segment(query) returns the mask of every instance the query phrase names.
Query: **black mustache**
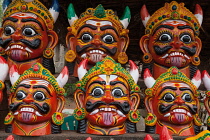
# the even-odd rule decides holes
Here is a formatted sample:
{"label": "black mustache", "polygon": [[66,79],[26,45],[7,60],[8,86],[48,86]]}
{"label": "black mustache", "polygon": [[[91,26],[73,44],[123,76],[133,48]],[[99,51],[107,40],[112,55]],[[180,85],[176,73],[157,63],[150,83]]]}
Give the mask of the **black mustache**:
{"label": "black mustache", "polygon": [[89,100],[86,104],[86,110],[87,112],[91,112],[97,108],[101,105],[115,105],[119,110],[125,114],[128,114],[130,110],[130,106],[128,102],[121,103],[119,102],[113,102],[109,104],[106,103],[102,101],[98,101],[94,103],[91,103]]}
{"label": "black mustache", "polygon": [[157,55],[162,55],[168,51],[170,49],[174,47],[170,46],[165,46],[164,48],[160,48],[160,47],[156,45],[155,44],[154,49]]}
{"label": "black mustache", "polygon": [[169,111],[173,105],[176,105],[174,104],[170,104],[172,105],[165,106],[161,104],[159,107],[159,111],[162,113],[165,113]]}
{"label": "black mustache", "polygon": [[45,103],[41,106],[37,103],[33,102],[30,104],[33,104],[39,109],[42,114],[47,114],[49,112],[50,108],[48,104],[46,103]]}
{"label": "black mustache", "polygon": [[[169,112],[172,106],[176,104],[172,104],[167,106],[161,105],[160,104],[159,110],[162,114],[163,113]],[[192,114],[196,114],[197,110],[197,106],[195,105],[193,105],[193,107],[188,106],[190,105],[185,104],[182,106],[187,106],[189,109],[191,113]]]}
{"label": "black mustache", "polygon": [[3,40],[4,39],[0,38],[0,46],[4,48],[6,48],[6,47],[12,39],[7,39],[3,41]]}
{"label": "black mustache", "polygon": [[[48,104],[46,103],[44,103],[41,107],[38,103],[32,102],[30,103],[33,104],[38,108],[40,113],[45,114],[47,114],[49,112],[50,108]],[[20,105],[25,104],[24,102],[21,102],[15,105],[14,103],[13,103],[9,105],[10,110],[13,111],[13,112],[17,110]]]}
{"label": "black mustache", "polygon": [[41,41],[40,39],[36,39],[33,41],[29,41],[24,39],[20,39],[20,43],[21,42],[25,44],[29,47],[33,49],[38,49],[39,45],[40,45]]}
{"label": "black mustache", "polygon": [[21,102],[15,105],[14,103],[13,103],[9,105],[9,109],[14,112],[15,111],[17,110],[20,105],[24,104],[25,103]]}
{"label": "black mustache", "polygon": [[[89,44],[84,46],[81,48],[78,44],[76,47],[76,52],[79,53],[84,50],[90,47],[93,47],[95,45]],[[102,48],[103,48],[112,55],[113,55],[117,52],[117,48],[115,47],[111,49],[103,45],[99,46]]]}
{"label": "black mustache", "polygon": [[180,48],[184,50],[191,56],[195,55],[196,51],[196,46],[193,46],[192,49],[189,48],[185,46],[184,46]]}

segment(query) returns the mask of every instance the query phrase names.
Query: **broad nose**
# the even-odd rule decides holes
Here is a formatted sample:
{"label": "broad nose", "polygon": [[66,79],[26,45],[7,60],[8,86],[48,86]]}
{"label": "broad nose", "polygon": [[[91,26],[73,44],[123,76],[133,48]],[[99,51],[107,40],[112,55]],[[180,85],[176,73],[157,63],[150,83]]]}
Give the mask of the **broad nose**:
{"label": "broad nose", "polygon": [[33,98],[32,94],[28,94],[23,100],[23,102],[27,103],[28,104],[32,102],[33,102],[34,99]]}
{"label": "broad nose", "polygon": [[92,44],[99,47],[100,46],[102,45],[102,41],[100,40],[100,36],[99,35],[95,35],[94,38],[91,43]]}
{"label": "broad nose", "polygon": [[105,88],[105,96],[103,96],[102,101],[103,101],[108,104],[112,102],[114,102],[114,97],[112,96],[110,88]]}
{"label": "broad nose", "polygon": [[175,99],[174,103],[179,104],[177,105],[181,105],[185,103],[185,101],[179,96]]}
{"label": "broad nose", "polygon": [[11,36],[11,38],[15,41],[20,41],[18,40],[22,39],[22,35],[20,34],[18,30],[16,30]]}
{"label": "broad nose", "polygon": [[174,46],[175,49],[179,49],[183,46],[183,42],[180,40],[178,36],[177,36],[175,37],[174,37],[172,42],[171,45]]}

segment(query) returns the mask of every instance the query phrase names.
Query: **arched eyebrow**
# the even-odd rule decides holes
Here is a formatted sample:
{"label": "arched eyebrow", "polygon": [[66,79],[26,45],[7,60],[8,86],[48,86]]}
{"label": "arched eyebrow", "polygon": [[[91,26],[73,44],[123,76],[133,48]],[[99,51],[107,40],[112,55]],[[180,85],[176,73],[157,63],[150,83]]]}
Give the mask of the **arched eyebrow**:
{"label": "arched eyebrow", "polygon": [[105,81],[93,81],[88,87],[88,88],[93,84],[97,83],[103,85],[107,84],[106,83]]}
{"label": "arched eyebrow", "polygon": [[83,28],[87,27],[93,30],[96,30],[98,28],[96,26],[90,25],[88,24],[84,24],[86,25],[81,26],[78,31],[78,34]]}
{"label": "arched eyebrow", "polygon": [[39,24],[39,25],[44,32],[44,29],[41,23],[37,20],[33,18],[28,18],[26,19],[21,19],[21,22],[30,22],[31,21],[36,23]]}
{"label": "arched eyebrow", "polygon": [[188,90],[192,92],[193,94],[193,92],[190,88],[184,87],[179,88],[180,91],[183,91]]}
{"label": "arched eyebrow", "polygon": [[126,87],[127,87],[123,82],[119,81],[111,81],[110,84],[111,85],[121,84],[125,86]]}
{"label": "arched eyebrow", "polygon": [[103,31],[109,29],[110,29],[114,30],[117,35],[118,35],[118,33],[116,29],[114,27],[110,26],[103,26],[99,28]]}
{"label": "arched eyebrow", "polygon": [[18,85],[16,89],[20,88],[18,87],[30,88],[32,86],[30,85],[25,84],[21,84],[19,85]]}
{"label": "arched eyebrow", "polygon": [[177,90],[177,87],[169,86],[167,86],[163,88],[159,93],[159,94],[163,92],[164,90],[169,89],[173,90]]}
{"label": "arched eyebrow", "polygon": [[39,88],[44,88],[52,98],[52,95],[47,87],[43,85],[34,85],[33,87],[34,89]]}
{"label": "arched eyebrow", "polygon": [[154,31],[152,35],[154,35],[157,30],[161,28],[166,28],[172,30],[174,29],[174,27],[169,25],[161,25],[157,27]]}
{"label": "arched eyebrow", "polygon": [[5,18],[6,19],[2,22],[6,22],[4,21],[9,20],[13,22],[17,22],[19,20],[17,19],[12,17],[9,17]]}

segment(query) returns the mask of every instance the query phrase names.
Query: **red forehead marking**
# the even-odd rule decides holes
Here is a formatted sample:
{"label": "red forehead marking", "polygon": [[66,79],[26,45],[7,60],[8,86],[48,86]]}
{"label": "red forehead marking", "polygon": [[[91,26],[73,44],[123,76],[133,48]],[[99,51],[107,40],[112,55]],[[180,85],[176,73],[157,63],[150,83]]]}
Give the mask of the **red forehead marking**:
{"label": "red forehead marking", "polygon": [[100,26],[100,23],[99,22],[95,25]]}
{"label": "red forehead marking", "polygon": [[178,87],[181,85],[178,83],[176,83],[175,86]]}
{"label": "red forehead marking", "polygon": [[34,81],[29,82],[33,85],[37,83],[37,81],[34,80]]}

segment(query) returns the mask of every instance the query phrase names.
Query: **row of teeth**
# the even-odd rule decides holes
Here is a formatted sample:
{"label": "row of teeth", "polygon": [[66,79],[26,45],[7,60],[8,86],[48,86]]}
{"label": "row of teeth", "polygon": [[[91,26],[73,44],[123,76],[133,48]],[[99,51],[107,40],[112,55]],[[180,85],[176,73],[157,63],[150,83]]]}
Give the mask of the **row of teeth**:
{"label": "row of teeth", "polygon": [[104,54],[104,52],[99,50],[91,50],[90,53],[95,53]]}
{"label": "row of teeth", "polygon": [[96,109],[89,114],[92,115],[93,115],[99,112],[100,111],[107,111],[111,112],[112,111],[117,112],[120,116],[125,117],[126,117],[121,111],[113,108],[99,108],[101,109]]}
{"label": "row of teeth", "polygon": [[[38,116],[42,116],[39,112],[34,110],[33,108],[25,107],[23,109],[22,107],[20,111],[33,112],[35,111],[35,114]],[[14,115],[18,115],[20,113],[18,111],[14,113]]]}
{"label": "row of teeth", "polygon": [[[186,110],[182,109],[174,109],[173,112],[178,113],[184,113],[188,115],[189,117],[193,117],[192,116],[189,111],[188,113]],[[163,116],[166,117],[167,117],[171,115],[171,113],[168,113]]]}
{"label": "row of teeth", "polygon": [[[24,49],[22,46],[18,45],[11,45],[13,46],[9,46],[5,51],[7,51],[11,48],[12,49],[16,48],[20,49]],[[26,46],[25,50],[31,53],[34,53],[27,47]]]}
{"label": "row of teeth", "polygon": [[169,54],[165,54],[162,58],[165,58],[169,56],[184,56],[185,57],[188,59],[190,59],[185,53],[185,55],[179,52],[175,52],[171,53],[170,55]]}

